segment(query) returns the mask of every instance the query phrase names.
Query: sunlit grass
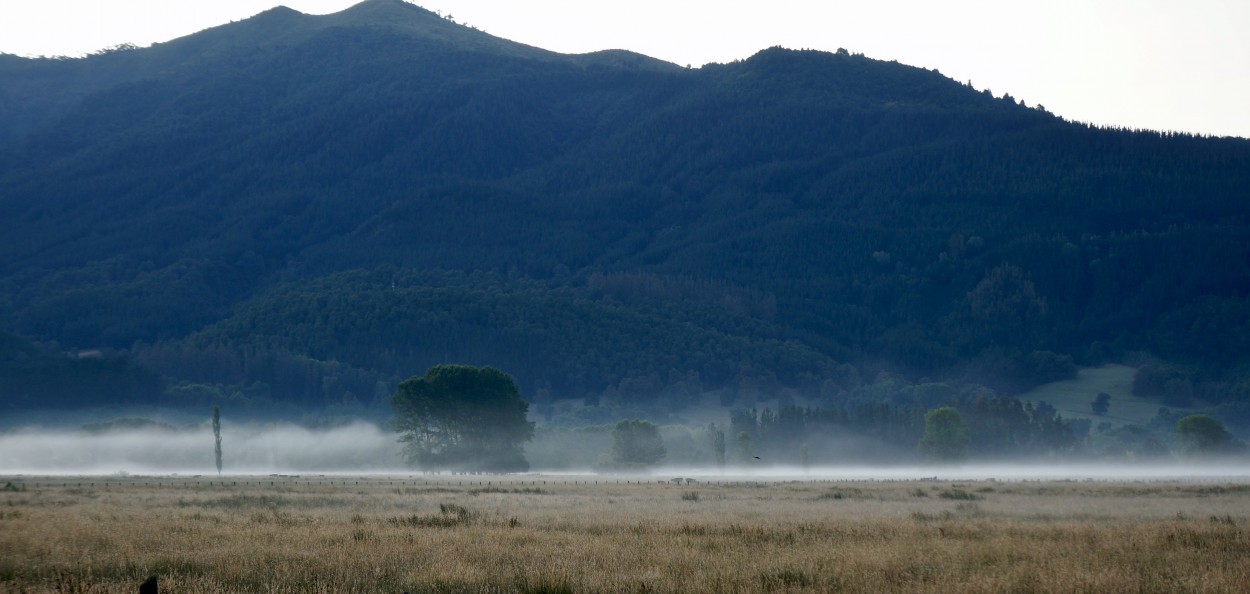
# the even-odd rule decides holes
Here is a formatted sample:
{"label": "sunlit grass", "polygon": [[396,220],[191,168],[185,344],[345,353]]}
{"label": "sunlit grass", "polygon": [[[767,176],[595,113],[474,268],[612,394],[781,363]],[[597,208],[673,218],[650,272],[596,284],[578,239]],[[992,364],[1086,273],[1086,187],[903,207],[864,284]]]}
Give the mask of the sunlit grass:
{"label": "sunlit grass", "polygon": [[783,482],[690,487],[643,482],[497,479],[490,481],[423,480],[390,481],[373,478],[328,485],[290,479],[209,486],[205,480],[122,481],[32,487],[16,479],[16,488],[0,492],[0,592],[134,592],[146,575],[159,574],[163,591],[185,594],[228,592],[833,592],[1239,592],[1250,582],[1250,487],[1238,484],[1213,485],[1169,483]]}

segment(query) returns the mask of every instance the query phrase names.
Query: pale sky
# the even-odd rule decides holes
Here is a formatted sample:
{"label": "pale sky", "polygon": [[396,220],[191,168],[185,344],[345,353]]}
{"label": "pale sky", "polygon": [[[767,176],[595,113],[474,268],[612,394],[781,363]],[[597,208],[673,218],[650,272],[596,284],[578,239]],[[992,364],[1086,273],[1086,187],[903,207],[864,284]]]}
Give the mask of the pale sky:
{"label": "pale sky", "polygon": [[[741,60],[770,45],[833,51],[841,47],[874,58],[929,68],[997,95],[1008,93],[1031,106],[1041,105],[1066,119],[1126,127],[1250,137],[1250,0],[866,0],[862,2],[773,0],[664,1],[654,0],[419,0],[414,2],[494,35],[559,52],[579,53],[603,49],[628,49],[682,65]],[[311,14],[335,13],[356,0],[0,0],[0,52],[24,55],[79,55],[124,42],[144,46],[244,18],[280,4]]]}

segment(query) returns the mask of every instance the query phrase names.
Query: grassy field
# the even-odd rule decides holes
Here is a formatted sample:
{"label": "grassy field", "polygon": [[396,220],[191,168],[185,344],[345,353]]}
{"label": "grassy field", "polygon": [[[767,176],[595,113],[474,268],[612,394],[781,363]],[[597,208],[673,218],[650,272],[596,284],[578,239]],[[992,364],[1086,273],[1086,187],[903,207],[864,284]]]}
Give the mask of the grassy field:
{"label": "grassy field", "polygon": [[[1104,366],[1080,369],[1076,378],[1046,384],[1020,395],[1021,399],[1031,401],[1045,401],[1054,406],[1062,416],[1069,419],[1078,418],[1091,420],[1095,425],[1101,422],[1109,422],[1113,427],[1130,423],[1147,425],[1155,416],[1162,404],[1158,401],[1132,396],[1132,384],[1136,368],[1123,365],[1110,364]],[[1100,392],[1110,395],[1110,405],[1106,415],[1094,415],[1090,404]],[[1175,412],[1182,413],[1193,412],[1185,408],[1169,407]]]}
{"label": "grassy field", "polygon": [[789,482],[675,485],[588,477],[398,478],[174,478],[44,479],[13,477],[0,481],[0,592],[134,592],[147,575],[159,574],[163,593],[273,592],[277,593],[526,592],[1244,592],[1250,581],[1250,484],[1041,482]]}

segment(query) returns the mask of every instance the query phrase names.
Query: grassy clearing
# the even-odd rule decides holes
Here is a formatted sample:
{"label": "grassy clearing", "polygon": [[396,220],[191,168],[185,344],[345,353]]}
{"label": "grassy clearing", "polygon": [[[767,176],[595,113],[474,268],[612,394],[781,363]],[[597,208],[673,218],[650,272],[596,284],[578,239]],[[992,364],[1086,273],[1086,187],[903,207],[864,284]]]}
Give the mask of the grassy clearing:
{"label": "grassy clearing", "polygon": [[162,591],[182,594],[229,592],[763,592],[1239,592],[1250,579],[1250,486],[1238,484],[1022,482],[770,483],[699,486],[698,490],[659,484],[553,480],[539,487],[505,479],[485,487],[436,480],[399,486],[375,479],[335,485],[289,482],[224,486],[190,480],[160,487],[115,479],[107,487],[43,486],[0,492],[0,592],[132,592],[147,574],[161,575]]}
{"label": "grassy clearing", "polygon": [[[1056,407],[1057,411],[1066,418],[1090,419],[1095,425],[1101,422],[1109,422],[1113,427],[1130,423],[1146,424],[1155,417],[1162,404],[1158,401],[1140,398],[1132,395],[1132,384],[1136,368],[1115,364],[1109,364],[1104,366],[1080,369],[1076,378],[1043,385],[1021,395],[1021,399],[1035,402],[1044,401]],[[1101,391],[1110,395],[1110,406],[1107,414],[1101,416],[1093,414],[1090,404]],[[1188,412],[1191,410],[1171,407],[1174,412]]]}

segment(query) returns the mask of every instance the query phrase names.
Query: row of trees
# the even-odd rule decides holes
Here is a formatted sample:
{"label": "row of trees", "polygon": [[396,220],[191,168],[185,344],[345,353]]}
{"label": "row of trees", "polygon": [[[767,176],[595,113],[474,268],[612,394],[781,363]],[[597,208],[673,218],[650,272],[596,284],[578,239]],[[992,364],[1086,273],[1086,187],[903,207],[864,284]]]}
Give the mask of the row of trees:
{"label": "row of trees", "polygon": [[[894,406],[879,402],[841,410],[794,407],[734,411],[728,426],[710,425],[701,431],[706,461],[718,466],[801,465],[896,461],[921,459],[936,463],[956,463],[968,459],[1051,458],[1080,452],[1081,443],[1070,424],[1049,408],[1005,397],[983,398],[931,408]],[[400,384],[392,400],[396,426],[410,463],[430,470],[513,472],[528,469],[523,447],[534,435],[534,424],[526,419],[528,407],[511,377],[495,368],[440,364]],[[595,466],[602,471],[643,470],[666,460],[667,449],[659,427],[644,419],[621,420],[611,427],[611,453]],[[1219,422],[1206,415],[1190,415],[1175,421],[1175,436],[1187,453],[1204,455],[1233,453],[1241,447]]]}

